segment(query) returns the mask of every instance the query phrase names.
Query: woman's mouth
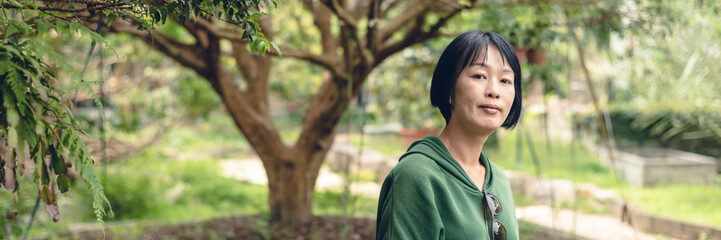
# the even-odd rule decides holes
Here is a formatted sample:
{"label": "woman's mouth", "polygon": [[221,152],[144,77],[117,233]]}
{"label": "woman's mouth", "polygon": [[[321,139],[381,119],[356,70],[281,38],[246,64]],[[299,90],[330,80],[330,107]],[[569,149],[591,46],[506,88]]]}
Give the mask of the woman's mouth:
{"label": "woman's mouth", "polygon": [[491,114],[495,114],[500,112],[500,107],[494,104],[485,104],[478,106],[483,109],[486,113]]}

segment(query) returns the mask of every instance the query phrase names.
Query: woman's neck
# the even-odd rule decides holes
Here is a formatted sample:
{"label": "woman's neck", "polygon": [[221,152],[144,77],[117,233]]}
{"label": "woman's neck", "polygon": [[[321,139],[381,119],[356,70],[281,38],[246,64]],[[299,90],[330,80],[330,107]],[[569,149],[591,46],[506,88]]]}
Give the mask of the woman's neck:
{"label": "woman's neck", "polygon": [[466,130],[447,125],[443,130],[439,136],[439,138],[444,144],[451,154],[453,158],[463,166],[468,166],[470,167],[480,165],[479,157],[483,149],[484,144],[492,132],[487,134],[472,134]]}

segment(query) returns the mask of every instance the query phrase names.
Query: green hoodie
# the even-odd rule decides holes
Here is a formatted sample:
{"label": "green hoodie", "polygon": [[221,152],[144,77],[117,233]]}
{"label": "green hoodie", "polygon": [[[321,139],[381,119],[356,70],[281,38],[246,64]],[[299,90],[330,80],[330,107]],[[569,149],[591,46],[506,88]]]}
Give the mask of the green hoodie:
{"label": "green hoodie", "polygon": [[[386,178],[381,188],[377,218],[376,239],[489,239],[490,217],[487,221],[484,217],[486,203],[483,194],[467,175],[458,162],[454,160],[440,139],[429,135],[413,143]],[[508,240],[518,239],[518,227],[512,195],[508,179],[498,166],[489,161],[483,152],[479,160],[487,167],[483,191],[495,194],[501,203],[502,209],[501,214],[494,217],[506,227]]]}

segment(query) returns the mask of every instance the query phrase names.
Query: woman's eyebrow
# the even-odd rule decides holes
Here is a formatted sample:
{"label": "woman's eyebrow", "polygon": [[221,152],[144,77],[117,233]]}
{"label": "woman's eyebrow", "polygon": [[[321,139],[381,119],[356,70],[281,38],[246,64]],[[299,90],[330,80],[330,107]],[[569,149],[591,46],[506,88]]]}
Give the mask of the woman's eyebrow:
{"label": "woman's eyebrow", "polygon": [[[472,66],[476,66],[476,65],[481,67],[484,68],[488,68],[488,66],[484,63],[486,62],[477,62],[470,65]],[[513,73],[513,71],[511,69],[507,68],[503,68],[503,72]]]}

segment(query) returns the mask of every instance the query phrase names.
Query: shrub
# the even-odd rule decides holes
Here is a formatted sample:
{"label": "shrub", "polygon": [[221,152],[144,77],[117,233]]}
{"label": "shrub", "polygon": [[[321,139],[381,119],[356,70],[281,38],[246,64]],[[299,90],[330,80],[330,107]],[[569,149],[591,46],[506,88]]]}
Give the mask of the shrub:
{"label": "shrub", "polygon": [[[667,147],[721,158],[721,112],[710,108],[665,105],[658,107],[649,107],[644,109],[630,108],[612,108],[609,112],[615,139],[619,148],[630,147],[655,146]],[[577,124],[587,131],[600,135],[598,124],[595,113],[588,113],[579,118]]]}

